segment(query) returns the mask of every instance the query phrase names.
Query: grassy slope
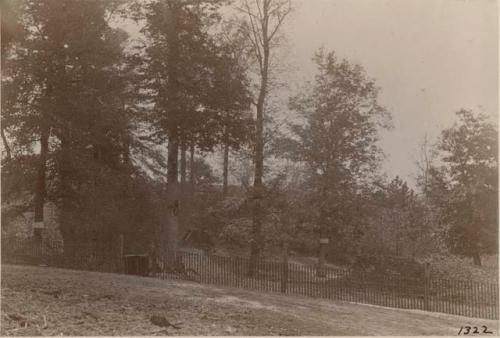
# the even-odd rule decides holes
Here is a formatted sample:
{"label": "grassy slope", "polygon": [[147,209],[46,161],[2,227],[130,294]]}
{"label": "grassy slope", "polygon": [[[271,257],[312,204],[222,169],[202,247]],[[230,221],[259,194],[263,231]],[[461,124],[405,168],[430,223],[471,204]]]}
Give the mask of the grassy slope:
{"label": "grassy slope", "polygon": [[[195,335],[456,335],[461,325],[486,325],[498,334],[498,322],[474,319],[449,315],[400,310],[267,293],[194,284],[185,282],[157,280],[150,278],[48,268],[6,265],[2,267],[1,335]],[[180,329],[169,328],[165,330],[150,323],[150,315],[162,313],[170,322],[179,325]],[[13,315],[19,315],[28,320],[27,328],[20,324],[21,320],[12,319]]]}

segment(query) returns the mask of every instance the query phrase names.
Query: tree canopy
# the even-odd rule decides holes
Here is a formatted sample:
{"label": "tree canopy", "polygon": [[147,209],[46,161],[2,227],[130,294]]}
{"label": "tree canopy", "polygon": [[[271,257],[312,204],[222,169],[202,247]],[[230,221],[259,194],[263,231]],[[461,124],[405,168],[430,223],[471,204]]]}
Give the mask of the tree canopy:
{"label": "tree canopy", "polygon": [[440,178],[444,185],[444,189],[429,191],[430,195],[442,194],[439,198],[440,212],[443,221],[448,225],[447,242],[452,252],[466,256],[473,257],[476,264],[481,265],[481,255],[496,252],[498,248],[498,133],[495,125],[483,115],[466,110],[461,110],[457,112],[458,121],[451,127],[443,130],[438,145],[442,165],[435,170],[435,177]]}

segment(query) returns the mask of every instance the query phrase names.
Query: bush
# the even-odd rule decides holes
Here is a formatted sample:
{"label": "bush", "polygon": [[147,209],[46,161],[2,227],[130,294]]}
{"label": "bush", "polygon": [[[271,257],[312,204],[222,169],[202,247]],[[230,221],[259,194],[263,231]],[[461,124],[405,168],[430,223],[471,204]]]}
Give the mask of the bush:
{"label": "bush", "polygon": [[394,275],[406,278],[420,278],[424,276],[424,264],[416,261],[415,260],[392,256],[374,256],[360,255],[356,260],[352,267],[355,270],[380,275],[387,275],[389,276]]}

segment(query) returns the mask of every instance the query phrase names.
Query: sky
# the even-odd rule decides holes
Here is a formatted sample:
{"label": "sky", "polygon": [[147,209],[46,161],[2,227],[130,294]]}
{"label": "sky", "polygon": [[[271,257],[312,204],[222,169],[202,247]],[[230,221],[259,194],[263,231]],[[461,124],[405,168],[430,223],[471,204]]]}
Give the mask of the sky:
{"label": "sky", "polygon": [[[489,115],[494,122],[498,122],[498,12],[496,1],[490,0],[292,0],[294,10],[282,29],[287,43],[279,53],[288,69],[280,75],[289,88],[279,90],[283,105],[281,114],[287,114],[286,102],[288,97],[293,95],[309,80],[314,80],[315,66],[311,58],[320,47],[335,51],[338,56],[363,66],[368,76],[374,79],[380,88],[379,102],[389,110],[393,117],[393,130],[382,132],[380,144],[387,157],[381,168],[390,178],[398,175],[411,185],[415,186],[417,149],[425,134],[434,141],[443,128],[450,127],[455,120],[455,112],[462,108],[469,109]],[[138,27],[130,22],[120,25],[130,33],[132,38],[137,36]],[[218,154],[213,154],[210,162],[214,164],[216,172],[220,171]]]}
{"label": "sky", "polygon": [[387,156],[382,168],[390,177],[398,175],[413,185],[416,173],[417,146],[426,133],[432,138],[436,138],[441,130],[454,124],[456,110],[464,108],[489,114],[496,123],[498,111],[498,11],[495,1],[479,0],[292,0],[295,9],[284,30],[287,40],[287,60],[295,70],[286,74],[289,83],[297,84],[314,77],[315,67],[311,59],[315,51],[321,47],[334,51],[341,57],[362,65],[369,77],[374,78],[381,89],[380,102],[392,113],[394,128],[382,134],[381,145]]}

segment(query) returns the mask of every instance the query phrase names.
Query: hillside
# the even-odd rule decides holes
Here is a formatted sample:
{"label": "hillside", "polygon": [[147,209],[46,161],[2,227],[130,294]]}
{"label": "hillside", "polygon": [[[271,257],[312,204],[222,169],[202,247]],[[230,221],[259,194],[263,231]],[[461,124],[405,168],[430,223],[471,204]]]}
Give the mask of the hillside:
{"label": "hillside", "polygon": [[[2,298],[1,335],[253,335],[456,335],[462,325],[486,325],[497,334],[497,322],[449,315],[406,310],[401,310],[283,295],[201,285],[192,283],[113,274],[36,267],[5,265],[2,269]],[[152,324],[149,319],[154,315],[162,315],[179,328],[163,328]]]}

